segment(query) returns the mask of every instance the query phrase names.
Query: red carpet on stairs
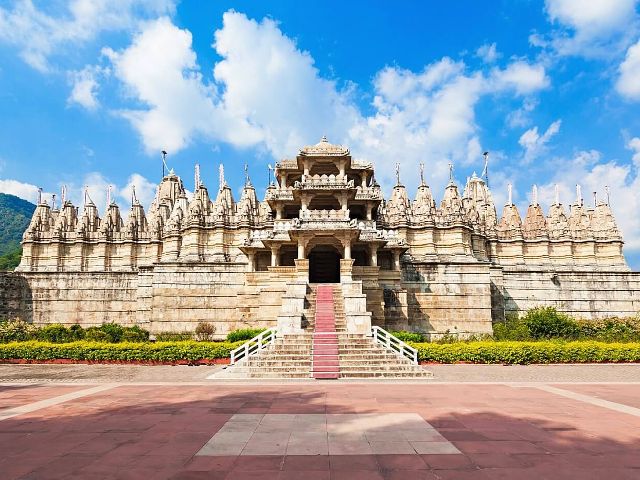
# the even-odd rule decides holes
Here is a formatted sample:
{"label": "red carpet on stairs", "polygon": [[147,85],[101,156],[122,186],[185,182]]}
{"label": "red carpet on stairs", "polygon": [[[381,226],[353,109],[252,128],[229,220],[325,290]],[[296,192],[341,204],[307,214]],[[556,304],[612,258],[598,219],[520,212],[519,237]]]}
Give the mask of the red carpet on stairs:
{"label": "red carpet on stairs", "polygon": [[339,375],[338,340],[336,331],[333,292],[333,287],[329,285],[318,285],[316,295],[315,327],[313,335],[313,377],[316,379],[337,379]]}

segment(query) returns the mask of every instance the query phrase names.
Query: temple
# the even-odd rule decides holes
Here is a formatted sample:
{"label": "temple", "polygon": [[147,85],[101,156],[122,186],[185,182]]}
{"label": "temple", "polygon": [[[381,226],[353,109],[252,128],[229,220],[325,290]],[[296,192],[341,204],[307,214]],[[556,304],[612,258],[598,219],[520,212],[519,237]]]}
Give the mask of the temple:
{"label": "temple", "polygon": [[297,332],[305,329],[312,284],[335,283],[343,297],[347,330],[365,334],[373,325],[432,333],[486,333],[509,312],[517,312],[541,305],[550,305],[581,318],[636,315],[640,306],[640,276],[630,271],[622,253],[623,242],[607,200],[586,207],[578,190],[575,201],[566,210],[557,197],[546,216],[538,203],[536,189],[523,219],[510,197],[499,218],[486,180],[473,174],[461,193],[452,176],[438,205],[420,167],[420,184],[412,201],[397,171],[397,181],[386,201],[374,175],[373,165],[353,159],[347,147],[331,144],[323,137],[320,143],[302,148],[294,159],[281,160],[261,202],[247,174],[240,199],[236,201],[221,169],[217,192],[211,196],[196,166],[194,194],[189,197],[180,178],[172,171],[163,178],[147,212],[134,195],[126,219],[111,198],[101,218],[87,191],[81,211],[63,196],[60,207],[40,200],[24,238],[22,262],[15,272],[1,276],[0,316],[19,316],[36,323],[99,324],[107,321],[140,325],[153,331],[187,331],[203,320],[215,324],[218,336],[238,328],[278,325],[279,331]]}

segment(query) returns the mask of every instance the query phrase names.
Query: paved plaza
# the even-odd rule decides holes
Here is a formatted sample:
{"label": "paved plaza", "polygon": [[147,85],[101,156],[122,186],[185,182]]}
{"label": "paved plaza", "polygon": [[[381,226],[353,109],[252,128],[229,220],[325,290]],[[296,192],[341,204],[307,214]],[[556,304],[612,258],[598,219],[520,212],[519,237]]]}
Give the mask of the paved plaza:
{"label": "paved plaza", "polygon": [[[395,381],[217,382],[205,379],[216,367],[119,367],[58,365],[46,366],[0,366],[0,479],[304,479],[596,479],[640,479],[640,365],[502,367],[498,366],[434,366],[435,380]],[[92,367],[97,380],[89,379]]]}

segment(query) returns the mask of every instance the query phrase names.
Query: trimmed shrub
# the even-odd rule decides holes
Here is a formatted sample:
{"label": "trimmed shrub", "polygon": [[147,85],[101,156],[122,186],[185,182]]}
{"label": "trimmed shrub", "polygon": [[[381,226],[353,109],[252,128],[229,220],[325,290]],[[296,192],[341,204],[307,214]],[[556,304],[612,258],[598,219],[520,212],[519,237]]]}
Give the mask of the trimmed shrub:
{"label": "trimmed shrub", "polygon": [[61,344],[33,341],[0,344],[0,359],[22,359],[38,361],[58,359],[67,359],[85,361],[137,361],[170,362],[186,361],[193,362],[210,359],[229,358],[231,350],[238,347],[241,343],[217,342],[198,342],[194,341],[178,342],[132,343],[128,342],[116,343],[108,343],[83,341]]}
{"label": "trimmed shrub", "polygon": [[578,337],[579,333],[579,328],[576,322],[567,315],[559,312],[554,307],[540,307],[529,310],[522,320],[527,327],[533,339],[546,339],[555,338],[574,339]]}
{"label": "trimmed shrub", "polygon": [[110,342],[116,343],[120,342],[125,331],[124,327],[115,323],[105,323],[98,328],[105,333],[108,337]]}
{"label": "trimmed shrub", "polygon": [[187,341],[193,339],[193,334],[188,332],[181,332],[183,333],[175,332],[163,332],[155,334],[155,339],[159,342],[161,341],[166,342]]}
{"label": "trimmed shrub", "polygon": [[19,319],[14,320],[0,321],[0,342],[4,343],[9,342],[30,340],[34,338],[38,329],[36,326]]}
{"label": "trimmed shrub", "polygon": [[267,329],[262,328],[260,329],[240,329],[232,331],[227,334],[226,339],[229,342],[245,341],[253,338]]}
{"label": "trimmed shrub", "polygon": [[85,340],[95,342],[111,342],[111,337],[99,327],[90,327],[85,330]]}
{"label": "trimmed shrub", "polygon": [[529,329],[522,319],[521,319],[515,314],[507,314],[504,322],[495,323],[493,326],[493,335],[494,339],[500,341],[507,340],[524,341],[532,339]]}
{"label": "trimmed shrub", "polygon": [[581,320],[577,321],[580,338],[591,339],[608,342],[635,341],[640,341],[640,320],[637,318],[608,318],[606,319],[590,321]]}
{"label": "trimmed shrub", "polygon": [[149,332],[137,326],[133,326],[129,327],[125,327],[121,339],[124,342],[147,342],[149,339]]}
{"label": "trimmed shrub", "polygon": [[195,336],[198,341],[211,341],[216,330],[215,326],[210,323],[206,322],[200,322],[196,327],[195,332]]}
{"label": "trimmed shrub", "polygon": [[422,333],[405,331],[403,330],[401,331],[390,331],[391,334],[400,340],[404,342],[415,342],[420,343],[426,341],[425,335]]}
{"label": "trimmed shrub", "polygon": [[505,341],[503,342],[460,342],[448,344],[420,343],[413,343],[412,346],[418,350],[419,360],[443,363],[456,363],[460,362],[471,363],[507,364],[556,363],[591,363],[614,362],[640,362],[640,343],[609,343],[590,341],[575,341],[571,342],[557,341],[548,341],[526,342]]}
{"label": "trimmed shrub", "polygon": [[36,334],[37,339],[41,341],[55,343],[62,343],[69,342],[74,340],[73,336],[74,336],[70,329],[60,324],[51,324],[39,328]]}

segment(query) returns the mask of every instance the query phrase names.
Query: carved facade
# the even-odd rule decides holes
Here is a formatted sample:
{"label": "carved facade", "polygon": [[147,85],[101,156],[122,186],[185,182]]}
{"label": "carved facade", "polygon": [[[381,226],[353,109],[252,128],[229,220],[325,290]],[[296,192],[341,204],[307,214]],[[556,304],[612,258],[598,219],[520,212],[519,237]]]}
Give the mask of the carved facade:
{"label": "carved facade", "polygon": [[[27,284],[32,300],[6,300],[6,310],[23,311],[36,322],[97,323],[110,320],[146,324],[156,330],[186,329],[205,319],[220,323],[221,331],[243,326],[273,324],[285,306],[287,295],[306,282],[342,282],[345,291],[366,297],[366,310],[376,325],[441,333],[445,331],[486,332],[506,311],[521,310],[543,302],[586,318],[637,312],[637,277],[630,273],[622,252],[622,239],[609,205],[604,201],[587,209],[580,199],[566,211],[557,200],[546,216],[535,198],[523,218],[510,200],[498,218],[490,190],[483,179],[472,175],[461,194],[452,178],[438,205],[423,176],[413,201],[398,177],[388,200],[384,199],[371,164],[355,161],[346,147],[330,144],[324,137],[318,144],[302,148],[295,159],[276,163],[274,182],[268,186],[264,200],[260,201],[248,176],[239,201],[235,200],[222,172],[214,200],[196,172],[195,191],[189,199],[180,178],[172,172],[163,178],[148,211],[134,198],[126,218],[112,201],[102,216],[87,194],[81,211],[66,199],[59,209],[41,201],[24,236],[22,262],[11,280]],[[602,300],[602,309],[585,306],[556,285],[558,277],[591,279],[596,283],[581,294],[593,306]],[[82,295],[72,293],[77,281],[99,290],[105,301],[82,319]],[[604,298],[594,285],[604,282],[614,291],[622,281],[628,293]],[[512,295],[535,277],[535,291]],[[119,282],[124,282],[127,293],[108,298]]]}

